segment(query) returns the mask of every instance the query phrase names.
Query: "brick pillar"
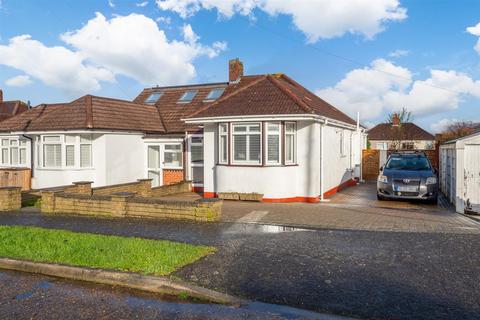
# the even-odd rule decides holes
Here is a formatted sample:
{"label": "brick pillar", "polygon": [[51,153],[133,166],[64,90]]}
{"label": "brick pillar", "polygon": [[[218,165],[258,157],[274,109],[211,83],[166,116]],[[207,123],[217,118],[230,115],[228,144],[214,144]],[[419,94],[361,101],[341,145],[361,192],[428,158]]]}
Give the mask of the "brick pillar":
{"label": "brick pillar", "polygon": [[92,195],[92,188],[91,186],[93,182],[87,181],[80,181],[78,182],[74,182],[74,187],[70,190],[68,190],[72,193],[80,194],[85,195]]}
{"label": "brick pillar", "polygon": [[41,212],[44,213],[55,213],[55,192],[53,191],[42,191],[41,194]]}
{"label": "brick pillar", "polygon": [[20,210],[21,206],[21,187],[1,187],[0,190],[0,211],[9,211]]}
{"label": "brick pillar", "polygon": [[111,205],[110,209],[113,216],[119,217],[123,217],[126,215],[127,211],[127,203],[128,199],[134,197],[136,193],[122,192],[121,193],[117,193],[112,195],[111,198]]}
{"label": "brick pillar", "polygon": [[144,197],[146,198],[151,197],[152,193],[152,179],[138,179],[137,192],[137,196],[140,197]]}

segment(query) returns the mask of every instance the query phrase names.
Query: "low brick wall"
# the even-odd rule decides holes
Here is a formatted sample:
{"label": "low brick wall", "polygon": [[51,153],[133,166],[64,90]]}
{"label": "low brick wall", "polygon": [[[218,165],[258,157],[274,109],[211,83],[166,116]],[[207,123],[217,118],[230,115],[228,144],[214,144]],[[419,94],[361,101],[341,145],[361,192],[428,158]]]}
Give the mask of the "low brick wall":
{"label": "low brick wall", "polygon": [[183,169],[164,169],[163,172],[163,183],[164,185],[168,185],[175,184],[184,180],[184,173]]}
{"label": "low brick wall", "polygon": [[21,206],[21,187],[0,187],[0,211],[9,211],[20,210]]}
{"label": "low brick wall", "polygon": [[151,189],[151,179],[140,179],[135,182],[106,186],[94,188],[92,190],[92,195],[110,195],[118,193],[125,192],[134,193],[140,196],[146,197],[150,196]]}
{"label": "low brick wall", "polygon": [[151,188],[151,196],[153,197],[157,197],[174,194],[181,193],[191,192],[192,190],[192,182],[190,181],[184,181],[173,184],[156,187]]}
{"label": "low brick wall", "polygon": [[41,213],[54,214],[59,213],[100,216],[123,217],[159,218],[176,219],[184,219],[198,221],[219,221],[221,216],[222,201],[218,199],[202,199],[190,202],[168,201],[159,199],[136,197],[134,193],[119,193],[109,196],[75,194],[71,194],[62,192],[46,191],[42,193]]}

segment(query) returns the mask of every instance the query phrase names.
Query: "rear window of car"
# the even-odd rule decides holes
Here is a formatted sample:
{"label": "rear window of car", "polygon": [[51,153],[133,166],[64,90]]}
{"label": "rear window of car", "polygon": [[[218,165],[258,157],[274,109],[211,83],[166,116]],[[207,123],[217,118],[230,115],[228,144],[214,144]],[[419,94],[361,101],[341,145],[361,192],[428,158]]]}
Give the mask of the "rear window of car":
{"label": "rear window of car", "polygon": [[420,157],[398,157],[392,156],[388,161],[385,167],[386,169],[399,170],[418,171],[422,171],[431,170],[430,164],[427,158],[419,156]]}

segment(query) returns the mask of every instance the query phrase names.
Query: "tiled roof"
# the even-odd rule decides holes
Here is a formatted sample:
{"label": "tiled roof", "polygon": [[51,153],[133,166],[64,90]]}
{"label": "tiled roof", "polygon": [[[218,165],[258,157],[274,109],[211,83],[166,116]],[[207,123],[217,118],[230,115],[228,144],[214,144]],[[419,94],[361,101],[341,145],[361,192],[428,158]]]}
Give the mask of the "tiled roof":
{"label": "tiled roof", "polygon": [[[191,131],[195,131],[199,130],[199,126],[186,124],[182,119],[186,118],[190,115],[204,109],[207,106],[211,105],[214,101],[206,101],[205,99],[211,90],[217,88],[226,88],[220,99],[229,95],[259,78],[259,76],[245,76],[238,84],[230,84],[225,82],[221,83],[167,87],[157,87],[144,89],[133,101],[137,103],[144,103],[147,98],[154,92],[162,92],[163,94],[155,104],[162,117],[165,128],[168,133],[184,133],[186,130]],[[179,103],[178,101],[185,92],[191,90],[196,90],[197,94],[191,102],[185,103]]]}
{"label": "tiled roof", "polygon": [[[200,118],[230,116],[257,115],[298,114],[315,114],[354,125],[357,122],[291,79],[283,74],[271,75],[256,76],[254,80],[242,86],[240,90],[232,91],[231,94],[224,94],[222,98],[192,114],[189,118]],[[243,77],[240,82],[241,84],[247,77]]]}
{"label": "tiled roof", "polygon": [[18,101],[4,101],[0,103],[0,121],[2,121],[16,115],[28,110],[28,106],[24,103],[20,101],[16,100]]}
{"label": "tiled roof", "polygon": [[402,123],[400,126],[396,127],[391,124],[387,123],[382,123],[377,125],[369,130],[368,131],[368,140],[398,140],[400,136],[404,140],[433,140],[436,138],[434,136],[418,126],[413,123]]}
{"label": "tiled roof", "polygon": [[157,133],[161,133],[165,132],[159,113],[155,107],[122,100],[87,95],[69,103],[53,104],[44,104],[30,109],[16,116],[6,120],[0,123],[0,131],[4,132],[9,131],[38,131],[61,130],[88,129],[123,130]]}

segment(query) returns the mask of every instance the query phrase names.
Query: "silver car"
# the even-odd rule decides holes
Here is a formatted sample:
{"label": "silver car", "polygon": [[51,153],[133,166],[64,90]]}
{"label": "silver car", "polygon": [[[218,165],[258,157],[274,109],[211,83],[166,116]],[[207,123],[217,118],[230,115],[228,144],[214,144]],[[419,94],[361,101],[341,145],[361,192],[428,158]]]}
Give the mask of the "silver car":
{"label": "silver car", "polygon": [[436,171],[432,166],[425,153],[394,153],[389,156],[385,165],[380,170],[377,182],[377,196],[378,200],[395,199],[424,200],[433,203],[437,203],[438,193],[438,181]]}

